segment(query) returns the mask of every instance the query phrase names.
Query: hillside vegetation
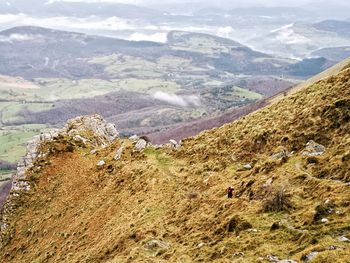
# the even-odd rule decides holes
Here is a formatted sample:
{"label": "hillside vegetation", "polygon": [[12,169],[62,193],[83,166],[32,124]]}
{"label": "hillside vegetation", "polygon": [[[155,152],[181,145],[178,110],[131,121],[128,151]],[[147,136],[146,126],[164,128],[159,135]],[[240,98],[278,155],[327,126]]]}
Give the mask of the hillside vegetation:
{"label": "hillside vegetation", "polygon": [[[5,262],[209,262],[276,262],[280,259],[289,259],[298,262],[349,262],[350,254],[350,184],[350,68],[346,67],[339,74],[317,82],[265,108],[224,126],[185,140],[179,148],[164,147],[160,148],[149,147],[141,152],[134,152],[134,143],[128,139],[119,139],[110,146],[91,153],[91,147],[84,148],[68,137],[43,145],[43,149],[49,150],[50,156],[38,159],[34,168],[27,173],[32,190],[17,197],[15,209],[8,216],[10,227],[2,233],[2,246],[0,252],[0,261]],[[226,199],[226,188],[231,185],[235,190],[233,199]],[[119,161],[114,159],[115,153],[123,145],[124,150]],[[103,166],[96,166],[101,159],[107,163]]]}

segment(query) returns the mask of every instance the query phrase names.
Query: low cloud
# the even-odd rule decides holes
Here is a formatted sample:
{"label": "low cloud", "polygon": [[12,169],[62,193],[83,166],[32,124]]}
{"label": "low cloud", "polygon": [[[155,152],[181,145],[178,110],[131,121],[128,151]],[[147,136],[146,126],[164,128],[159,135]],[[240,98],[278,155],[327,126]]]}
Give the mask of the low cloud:
{"label": "low cloud", "polygon": [[150,41],[163,43],[167,42],[167,33],[156,33],[152,34],[136,33],[132,33],[128,38],[128,40],[135,41]]}
{"label": "low cloud", "polygon": [[200,106],[200,99],[199,97],[194,95],[184,96],[178,96],[180,95],[165,93],[167,92],[157,91],[153,96],[155,99],[163,101],[173,105],[182,107],[195,106],[197,107]]}
{"label": "low cloud", "polygon": [[70,17],[63,17],[65,16],[42,18],[32,17],[25,14],[19,14],[17,15],[0,15],[0,25],[4,26],[5,25],[10,24],[18,26],[25,25],[40,26],[44,27],[57,29],[84,30],[114,30],[118,31],[125,30],[134,30],[138,28],[138,26],[135,21],[123,19],[115,16],[107,18],[101,18],[94,16],[84,18]]}
{"label": "low cloud", "polygon": [[289,24],[287,25],[286,25],[277,29],[270,31],[271,33],[276,34],[276,40],[277,40],[282,43],[291,44],[305,44],[311,42],[311,40],[302,35],[299,34],[294,31],[294,24]]}
{"label": "low cloud", "polygon": [[228,26],[224,27],[219,27],[217,33],[218,36],[226,38],[230,38],[232,33],[234,32],[234,30],[231,26]]}
{"label": "low cloud", "polygon": [[9,42],[22,41],[26,41],[37,40],[43,37],[41,35],[23,34],[12,34],[8,36],[0,36],[0,42]]}

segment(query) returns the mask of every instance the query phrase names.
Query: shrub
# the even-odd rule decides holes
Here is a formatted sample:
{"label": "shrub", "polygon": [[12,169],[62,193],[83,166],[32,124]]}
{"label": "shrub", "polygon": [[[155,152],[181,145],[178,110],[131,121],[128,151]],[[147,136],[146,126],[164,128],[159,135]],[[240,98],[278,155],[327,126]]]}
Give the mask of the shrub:
{"label": "shrub", "polygon": [[286,190],[282,187],[280,187],[276,189],[270,189],[267,194],[268,198],[264,200],[263,205],[263,209],[262,207],[263,212],[276,212],[287,211],[292,208],[292,204],[290,199],[290,195],[286,193]]}

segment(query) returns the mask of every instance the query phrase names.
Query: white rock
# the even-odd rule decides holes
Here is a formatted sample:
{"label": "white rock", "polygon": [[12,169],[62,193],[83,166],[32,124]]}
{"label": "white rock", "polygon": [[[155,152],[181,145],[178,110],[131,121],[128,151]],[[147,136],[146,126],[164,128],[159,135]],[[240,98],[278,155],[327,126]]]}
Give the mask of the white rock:
{"label": "white rock", "polygon": [[116,153],[114,157],[114,160],[120,160],[121,157],[124,150],[124,146],[121,146]]}
{"label": "white rock", "polygon": [[268,261],[273,262],[278,262],[279,260],[280,259],[276,256],[272,255],[268,255],[267,258]]}
{"label": "white rock", "polygon": [[252,169],[252,165],[250,163],[245,165],[242,167],[248,170]]}
{"label": "white rock", "polygon": [[97,166],[101,167],[105,165],[106,164],[104,160],[100,160],[97,164]]}
{"label": "white rock", "polygon": [[348,237],[342,236],[338,238],[340,239],[339,240],[343,242],[350,242],[350,239],[346,238]]}
{"label": "white rock", "polygon": [[145,140],[141,139],[139,140],[138,140],[134,148],[134,151],[141,151],[146,148],[147,144],[147,142]]}
{"label": "white rock", "polygon": [[329,220],[326,218],[322,218],[321,221],[323,223],[327,223]]}
{"label": "white rock", "polygon": [[170,142],[168,143],[170,143],[172,147],[177,148],[181,146],[177,143],[177,141],[172,139],[168,141]]}
{"label": "white rock", "polygon": [[197,249],[198,247],[199,249],[205,246],[205,243],[201,243],[197,245]]}
{"label": "white rock", "polygon": [[61,132],[70,136],[80,135],[80,134],[88,132],[92,134],[95,139],[93,143],[96,146],[104,146],[109,144],[118,138],[119,134],[114,124],[108,123],[99,115],[89,115],[87,116],[80,116],[76,118],[68,120],[67,123]]}
{"label": "white rock", "polygon": [[306,147],[302,153],[302,155],[306,156],[310,156],[310,157],[322,155],[325,152],[326,148],[322,145],[317,143],[312,140],[310,140],[306,145]]}

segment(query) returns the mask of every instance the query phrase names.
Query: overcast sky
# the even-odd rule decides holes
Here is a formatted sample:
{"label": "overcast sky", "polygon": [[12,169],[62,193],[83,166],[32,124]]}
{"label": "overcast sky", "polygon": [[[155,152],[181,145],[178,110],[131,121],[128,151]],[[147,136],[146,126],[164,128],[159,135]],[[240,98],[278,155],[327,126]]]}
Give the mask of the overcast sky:
{"label": "overcast sky", "polygon": [[244,0],[246,1],[238,0],[219,0],[215,1],[209,0],[192,0],[194,1],[188,0],[49,0],[52,1],[59,1],[82,2],[112,2],[133,4],[152,5],[156,5],[158,4],[163,5],[167,3],[175,4],[179,3],[194,2],[207,3],[209,4],[214,2],[215,3],[219,2],[225,4],[225,3],[231,6],[236,4],[238,6],[246,5],[250,5],[255,6],[255,5],[266,6],[301,6],[310,4],[321,5],[325,4],[326,5],[332,4],[337,5],[342,5],[349,6],[349,0],[334,0],[330,1],[326,0],[283,0],[285,1],[277,0]]}

